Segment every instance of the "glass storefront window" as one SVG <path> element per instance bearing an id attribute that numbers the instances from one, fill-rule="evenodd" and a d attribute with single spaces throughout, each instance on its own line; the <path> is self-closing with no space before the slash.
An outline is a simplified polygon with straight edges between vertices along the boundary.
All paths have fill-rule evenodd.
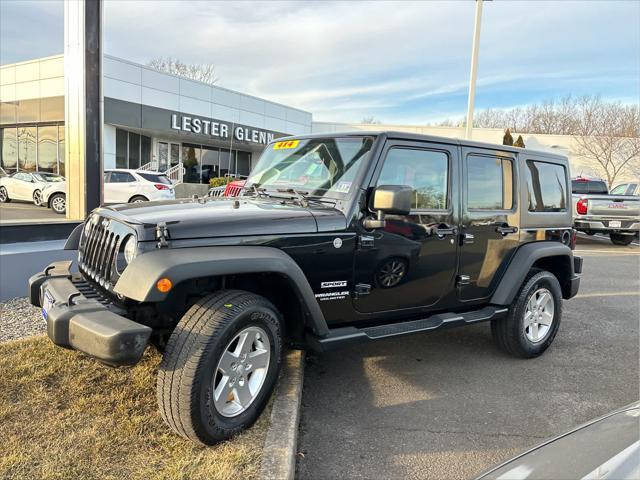
<path id="1" fill-rule="evenodd" d="M 17 128 L 5 128 L 0 130 L 0 140 L 1 144 L 0 155 L 1 153 L 0 165 L 5 172 L 8 173 L 16 171 L 17 165 Z"/>
<path id="2" fill-rule="evenodd" d="M 141 137 L 141 159 L 140 161 L 141 165 L 145 165 L 151 161 L 151 138 L 143 135 Z"/>
<path id="3" fill-rule="evenodd" d="M 128 149 L 129 155 L 128 164 L 130 169 L 138 169 L 140 166 L 140 135 L 129 131 L 129 144 Z"/>
<path id="4" fill-rule="evenodd" d="M 237 153 L 237 160 L 236 173 L 238 176 L 245 177 L 250 174 L 251 164 L 251 153 L 247 152 L 239 151 Z"/>
<path id="5" fill-rule="evenodd" d="M 174 166 L 178 164 L 179 162 L 179 157 L 180 151 L 179 153 L 180 148 L 179 144 L 171 144 L 170 149 L 170 166 Z"/>
<path id="6" fill-rule="evenodd" d="M 201 179 L 200 163 L 201 155 L 201 149 L 196 145 L 183 144 L 182 158 L 183 166 L 185 169 L 184 182 L 189 183 L 200 183 Z"/>
<path id="7" fill-rule="evenodd" d="M 223 177 L 228 174 L 229 174 L 230 170 L 230 159 L 231 161 L 230 151 L 228 150 L 220 149 L 220 174 L 219 176 Z"/>
<path id="8" fill-rule="evenodd" d="M 116 129 L 116 168 L 127 168 L 128 133 L 127 131 Z"/>
<path id="9" fill-rule="evenodd" d="M 58 147 L 59 169 L 59 175 L 65 176 L 66 169 L 65 168 L 65 125 L 58 125 Z"/>
<path id="10" fill-rule="evenodd" d="M 48 126 L 38 127 L 38 147 L 37 151 L 38 163 L 38 171 L 54 173 L 58 173 L 58 159 L 57 138 L 58 134 L 57 130 L 57 126 Z"/>
<path id="11" fill-rule="evenodd" d="M 201 163 L 202 167 L 201 183 L 208 184 L 210 179 L 214 178 L 219 176 L 219 153 L 217 148 L 202 146 L 202 154 Z"/>
<path id="12" fill-rule="evenodd" d="M 30 126 L 28 127 L 18 127 L 18 166 L 21 171 L 36 171 L 36 126 Z"/>

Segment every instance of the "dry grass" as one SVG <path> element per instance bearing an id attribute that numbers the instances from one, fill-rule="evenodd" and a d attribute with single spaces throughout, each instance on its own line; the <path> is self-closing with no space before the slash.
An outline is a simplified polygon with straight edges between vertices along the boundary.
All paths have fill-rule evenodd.
<path id="1" fill-rule="evenodd" d="M 78 353 L 54 347 L 46 337 L 34 337 L 24 340 L 0 343 L 0 478 L 23 479 L 201 479 L 254 478 L 258 476 L 262 449 L 269 417 L 266 411 L 254 427 L 231 441 L 209 448 L 199 447 L 173 434 L 164 424 L 157 410 L 155 391 L 156 372 L 160 359 L 159 354 L 149 349 L 140 365 L 130 369 L 110 369 Z"/>

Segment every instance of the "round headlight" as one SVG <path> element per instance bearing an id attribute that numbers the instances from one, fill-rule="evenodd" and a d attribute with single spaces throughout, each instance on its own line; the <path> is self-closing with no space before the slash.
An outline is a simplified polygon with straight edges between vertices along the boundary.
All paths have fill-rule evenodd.
<path id="1" fill-rule="evenodd" d="M 136 257 L 137 251 L 137 241 L 135 236 L 131 235 L 127 240 L 124 246 L 123 252 L 125 261 L 128 265 Z"/>

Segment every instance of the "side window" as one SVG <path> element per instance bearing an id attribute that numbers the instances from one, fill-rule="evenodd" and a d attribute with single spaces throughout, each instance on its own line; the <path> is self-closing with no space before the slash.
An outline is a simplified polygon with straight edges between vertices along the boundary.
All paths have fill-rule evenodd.
<path id="1" fill-rule="evenodd" d="M 388 151 L 377 185 L 409 185 L 413 190 L 412 209 L 421 210 L 442 210 L 447 208 L 449 159 L 446 153 L 438 151 L 394 147 Z"/>
<path id="2" fill-rule="evenodd" d="M 110 177 L 109 183 L 123 183 L 134 182 L 135 180 L 133 176 L 130 173 L 126 172 L 122 172 L 112 171 Z"/>
<path id="3" fill-rule="evenodd" d="M 610 194 L 615 195 L 623 195 L 627 192 L 627 188 L 630 186 L 627 184 L 621 184 L 614 188 L 610 191 Z"/>
<path id="4" fill-rule="evenodd" d="M 565 167 L 561 165 L 544 162 L 527 160 L 527 188 L 528 210 L 532 212 L 561 212 L 566 211 L 567 207 L 566 202 L 566 190 L 567 180 Z"/>
<path id="5" fill-rule="evenodd" d="M 467 209 L 472 210 L 509 210 L 513 208 L 513 160 L 492 156 L 468 155 L 467 160 Z"/>
<path id="6" fill-rule="evenodd" d="M 626 192 L 626 195 L 636 195 L 636 190 L 638 186 L 637 184 L 629 184 L 629 187 Z"/>

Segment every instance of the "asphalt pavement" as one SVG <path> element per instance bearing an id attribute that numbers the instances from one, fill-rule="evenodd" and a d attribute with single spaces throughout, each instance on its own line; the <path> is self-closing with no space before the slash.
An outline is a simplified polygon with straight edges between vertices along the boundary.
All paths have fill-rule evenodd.
<path id="1" fill-rule="evenodd" d="M 31 203 L 13 201 L 9 203 L 0 204 L 0 223 L 20 223 L 37 222 L 60 221 L 65 221 L 65 215 L 56 214 L 53 210 L 45 207 L 38 207 Z"/>
<path id="2" fill-rule="evenodd" d="M 579 296 L 563 304 L 563 320 L 553 345 L 540 358 L 527 360 L 513 358 L 497 350 L 492 343 L 489 324 L 485 324 L 370 343 L 327 353 L 308 355 L 305 376 L 297 471 L 298 478 L 323 480 L 349 478 L 383 479 L 410 478 L 430 479 L 471 478 L 539 442 L 616 408 L 639 399 L 640 248 L 613 246 L 607 238 L 580 236 L 576 254 L 584 256 L 584 270 Z"/>

